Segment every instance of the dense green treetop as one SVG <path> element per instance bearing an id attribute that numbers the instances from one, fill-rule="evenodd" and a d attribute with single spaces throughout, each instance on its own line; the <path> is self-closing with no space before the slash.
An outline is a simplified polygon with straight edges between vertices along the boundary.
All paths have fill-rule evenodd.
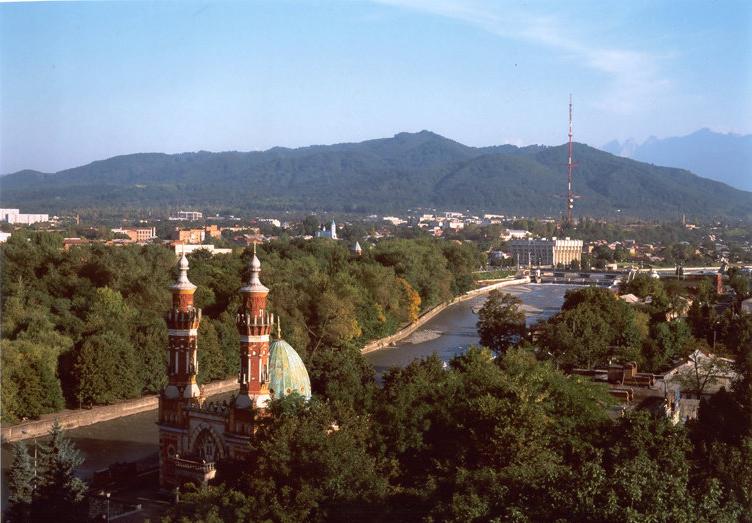
<path id="1" fill-rule="evenodd" d="M 108 403 L 159 391 L 164 384 L 167 331 L 163 318 L 170 305 L 169 286 L 176 278 L 174 253 L 159 245 L 114 247 L 96 244 L 63 250 L 60 235 L 19 231 L 0 247 L 2 270 L 2 412 L 4 421 L 35 417 L 70 406 Z M 350 370 L 358 372 L 351 385 L 368 383 L 362 361 L 352 355 L 366 341 L 390 334 L 425 310 L 469 289 L 474 284 L 471 272 L 479 265 L 480 253 L 472 244 L 457 244 L 431 238 L 384 240 L 358 258 L 351 255 L 346 244 L 329 240 L 280 240 L 259 248 L 264 282 L 270 289 L 269 306 L 282 320 L 283 335 L 305 359 L 317 390 L 331 395 L 345 404 L 366 402 L 360 393 L 347 398 L 328 383 L 330 372 L 346 379 Z M 200 329 L 199 382 L 224 378 L 237 373 L 238 345 L 234 316 L 239 303 L 238 290 L 246 278 L 250 252 L 237 249 L 233 254 L 212 256 L 204 250 L 190 255 L 190 280 L 198 286 L 194 301 L 204 312 Z"/>

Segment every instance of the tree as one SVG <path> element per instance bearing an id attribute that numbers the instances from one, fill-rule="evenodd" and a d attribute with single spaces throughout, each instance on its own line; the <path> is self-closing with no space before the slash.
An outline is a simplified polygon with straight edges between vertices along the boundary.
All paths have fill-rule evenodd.
<path id="1" fill-rule="evenodd" d="M 489 348 L 496 353 L 503 353 L 520 340 L 525 335 L 525 314 L 519 309 L 522 302 L 518 297 L 494 290 L 489 293 L 486 301 L 478 313 L 479 318 L 477 326 L 481 344 Z"/>
<path id="2" fill-rule="evenodd" d="M 752 285 L 750 278 L 739 272 L 735 272 L 731 277 L 729 282 L 731 287 L 735 292 L 739 300 L 740 301 L 748 297 L 752 291 Z"/>
<path id="3" fill-rule="evenodd" d="M 609 324 L 600 313 L 589 307 L 580 306 L 556 315 L 542 329 L 540 340 L 542 346 L 554 359 L 559 364 L 569 368 L 581 366 L 592 369 L 596 364 L 605 362 L 609 354 L 613 332 Z"/>
<path id="4" fill-rule="evenodd" d="M 83 458 L 70 440 L 65 437 L 59 424 L 55 422 L 50 431 L 50 441 L 42 447 L 42 455 L 41 462 L 44 472 L 41 479 L 38 496 L 32 507 L 32 521 L 42 521 L 78 522 L 85 519 L 84 494 L 87 486 L 75 475 L 75 469 L 83 463 Z"/>
<path id="5" fill-rule="evenodd" d="M 656 371 L 672 361 L 678 358 L 687 356 L 688 349 L 694 340 L 689 327 L 683 320 L 675 320 L 668 322 L 661 322 L 653 325 L 651 330 L 653 343 L 647 351 L 643 351 L 645 358 L 644 363 L 647 371 Z"/>
<path id="6" fill-rule="evenodd" d="M 213 380 L 222 379 L 227 376 L 226 372 L 227 366 L 220 342 L 215 323 L 211 318 L 204 318 L 200 325 L 198 333 L 198 374 L 197 379 L 199 383 L 206 383 Z M 238 349 L 236 349 L 234 360 L 239 361 Z"/>
<path id="7" fill-rule="evenodd" d="M 86 338 L 76 350 L 73 373 L 76 381 L 75 388 L 75 395 L 80 404 L 108 404 L 120 399 L 136 397 L 140 394 L 143 388 L 142 382 L 136 372 L 139 366 L 132 345 L 121 336 L 113 332 L 105 332 L 104 334 L 94 335 Z"/>
<path id="8" fill-rule="evenodd" d="M 362 413 L 369 411 L 375 390 L 375 382 L 373 369 L 356 348 L 350 345 L 339 347 L 326 347 L 313 354 L 308 367 L 313 392 L 333 403 L 333 408 L 338 411 L 343 408 Z"/>
<path id="9" fill-rule="evenodd" d="M 64 404 L 60 383 L 56 376 L 57 354 L 50 348 L 22 339 L 0 341 L 0 356 L 2 360 L 2 392 L 3 418 L 11 420 L 27 417 L 32 418 L 61 409 Z"/>
<path id="10" fill-rule="evenodd" d="M 7 516 L 10 521 L 30 521 L 30 512 L 34 494 L 36 480 L 34 466 L 30 457 L 27 447 L 23 441 L 13 444 L 13 461 L 10 468 L 7 472 L 7 481 L 6 486 L 8 490 L 8 511 Z"/>

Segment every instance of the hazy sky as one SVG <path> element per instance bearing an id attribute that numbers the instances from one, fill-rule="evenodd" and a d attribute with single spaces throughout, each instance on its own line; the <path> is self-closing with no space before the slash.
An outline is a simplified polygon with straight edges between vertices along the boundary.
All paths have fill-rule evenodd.
<path id="1" fill-rule="evenodd" d="M 370 2 L 267 2 L 55 2 L 0 5 L 0 173 L 29 168 L 51 172 L 124 153 L 242 150 L 354 141 L 428 129 L 470 145 L 560 143 L 566 140 L 568 94 L 575 95 L 575 140 L 599 146 L 610 140 L 686 134 L 705 126 L 723 132 L 751 133 L 752 127 L 752 1 L 522 1 L 397 0 Z"/>

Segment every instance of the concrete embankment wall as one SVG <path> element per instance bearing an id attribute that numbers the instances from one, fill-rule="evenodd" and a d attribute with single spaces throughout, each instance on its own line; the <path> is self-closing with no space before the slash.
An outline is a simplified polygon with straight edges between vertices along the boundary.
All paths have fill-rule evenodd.
<path id="1" fill-rule="evenodd" d="M 415 321 L 398 331 L 394 334 L 377 340 L 374 340 L 366 344 L 360 352 L 364 354 L 384 348 L 404 339 L 448 307 L 457 303 L 462 302 L 493 290 L 508 286 L 529 283 L 530 281 L 529 277 L 520 278 L 506 279 L 493 284 L 481 287 L 470 291 L 447 302 L 440 304 L 424 313 Z"/>
<path id="2" fill-rule="evenodd" d="M 42 416 L 39 420 L 29 421 L 10 426 L 2 426 L 0 433 L 3 443 L 44 436 L 48 434 L 53 423 L 57 420 L 63 429 L 72 429 L 156 409 L 158 405 L 158 395 L 152 395 L 105 406 L 96 406 L 89 409 L 66 410 Z M 238 386 L 236 378 L 213 382 L 204 385 L 205 394 L 209 396 L 233 390 Z"/>

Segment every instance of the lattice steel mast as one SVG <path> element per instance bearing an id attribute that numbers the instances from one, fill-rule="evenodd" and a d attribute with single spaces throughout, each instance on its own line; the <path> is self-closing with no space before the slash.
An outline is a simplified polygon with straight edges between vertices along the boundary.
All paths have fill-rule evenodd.
<path id="1" fill-rule="evenodd" d="M 569 139 L 568 152 L 568 180 L 567 203 L 567 224 L 571 226 L 573 223 L 573 209 L 575 196 L 573 190 L 573 166 L 574 168 L 573 159 L 573 136 L 572 113 L 572 96 L 570 93 L 569 106 L 569 130 L 568 135 Z"/>

